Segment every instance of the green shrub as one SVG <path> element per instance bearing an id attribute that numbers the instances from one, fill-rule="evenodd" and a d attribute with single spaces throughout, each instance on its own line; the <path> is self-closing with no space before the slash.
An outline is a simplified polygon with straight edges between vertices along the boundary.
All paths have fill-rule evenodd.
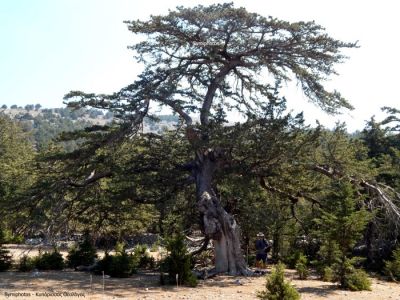
<path id="1" fill-rule="evenodd" d="M 317 253 L 317 257 L 312 261 L 311 260 L 310 264 L 316 271 L 320 276 L 321 279 L 325 281 L 333 281 L 337 278 L 334 276 L 334 271 L 332 266 L 340 261 L 339 257 L 340 257 L 339 245 L 335 241 L 327 240 L 328 241 L 323 241 Z"/>
<path id="2" fill-rule="evenodd" d="M 385 261 L 385 266 L 384 271 L 385 273 L 391 280 L 396 281 L 400 280 L 400 248 L 397 248 L 397 249 L 393 251 L 393 260 L 391 261 Z"/>
<path id="3" fill-rule="evenodd" d="M 371 282 L 369 278 L 367 273 L 363 270 L 359 269 L 355 269 L 350 273 L 345 276 L 345 283 L 344 287 L 352 291 L 372 290 L 371 289 Z"/>
<path id="4" fill-rule="evenodd" d="M 84 242 L 79 243 L 78 247 L 74 247 L 69 250 L 67 258 L 67 265 L 70 267 L 75 268 L 78 266 L 89 266 L 93 264 L 98 256 L 97 251 L 88 235 L 86 235 L 84 240 L 82 241 Z"/>
<path id="5" fill-rule="evenodd" d="M 103 259 L 99 261 L 95 271 L 97 274 L 101 274 L 103 272 L 107 275 L 112 276 L 110 277 L 124 278 L 128 277 L 134 273 L 135 271 L 136 264 L 134 263 L 132 255 L 125 253 L 120 254 L 112 255 L 106 254 Z"/>
<path id="6" fill-rule="evenodd" d="M 0 271 L 5 271 L 9 269 L 11 267 L 12 263 L 12 257 L 10 254 L 9 250 L 8 250 L 3 247 L 3 243 L 5 242 L 5 235 L 1 227 L 0 229 Z"/>
<path id="7" fill-rule="evenodd" d="M 161 264 L 161 272 L 168 272 L 168 277 L 167 282 L 171 284 L 176 284 L 176 274 L 178 274 L 178 283 L 181 285 L 187 285 L 193 287 L 197 285 L 197 278 L 193 274 L 191 270 L 191 256 L 188 254 L 187 249 L 184 243 L 184 236 L 181 234 L 174 234 L 173 237 L 167 240 L 166 248 L 169 253 L 168 255 Z"/>
<path id="8" fill-rule="evenodd" d="M 110 268 L 106 274 L 107 274 L 113 277 L 117 277 L 121 278 L 128 277 L 131 275 L 136 272 L 137 264 L 137 262 L 132 254 L 129 254 L 125 252 L 118 254 L 114 256 L 112 256 Z"/>
<path id="9" fill-rule="evenodd" d="M 43 254 L 39 254 L 39 256 L 35 258 L 35 265 L 37 269 L 42 270 L 61 270 L 65 267 L 63 256 L 62 258 L 61 252 L 60 254 L 56 248 L 52 253 L 46 252 Z"/>
<path id="10" fill-rule="evenodd" d="M 248 265 L 251 266 L 255 266 L 256 264 L 256 255 L 254 254 L 249 254 L 247 258 L 248 262 Z"/>
<path id="11" fill-rule="evenodd" d="M 334 272 L 332 268 L 330 267 L 324 267 L 321 276 L 323 281 L 332 282 L 334 281 Z"/>
<path id="12" fill-rule="evenodd" d="M 149 254 L 147 251 L 147 247 L 144 245 L 137 245 L 134 250 L 134 255 L 135 259 L 138 263 L 138 268 L 148 268 L 153 269 L 155 266 L 155 261 L 153 257 L 149 255 Z"/>
<path id="13" fill-rule="evenodd" d="M 157 239 L 157 241 L 151 245 L 150 252 L 157 252 L 159 250 L 160 244 L 160 239 L 161 238 Z"/>
<path id="14" fill-rule="evenodd" d="M 20 244 L 24 242 L 24 238 L 22 235 L 13 233 L 11 230 L 9 230 L 5 229 L 4 231 L 3 229 L 3 243 L 14 244 Z"/>
<path id="15" fill-rule="evenodd" d="M 113 256 L 106 252 L 103 258 L 97 262 L 97 263 L 94 270 L 95 273 L 100 275 L 103 272 L 109 275 L 110 272 L 109 271 L 111 268 Z"/>
<path id="16" fill-rule="evenodd" d="M 303 255 L 302 252 L 302 251 L 295 249 L 297 250 L 292 251 L 284 260 L 285 263 L 289 269 L 295 269 L 297 263 L 301 255 Z"/>
<path id="17" fill-rule="evenodd" d="M 341 254 L 338 243 L 336 241 L 330 240 L 326 240 L 328 241 L 323 241 L 322 244 L 319 249 L 318 253 L 318 257 L 315 262 L 315 266 L 319 272 L 319 273 L 323 272 L 324 267 L 327 266 L 331 266 L 339 261 L 339 256 L 340 258 Z"/>
<path id="18" fill-rule="evenodd" d="M 196 287 L 198 283 L 197 277 L 195 275 L 191 274 L 192 275 L 188 276 L 184 284 L 190 287 Z"/>
<path id="19" fill-rule="evenodd" d="M 273 269 L 271 273 L 267 278 L 266 286 L 266 290 L 258 293 L 257 297 L 263 300 L 296 300 L 300 299 L 300 295 L 298 291 L 289 283 L 285 280 L 284 275 L 284 271 L 285 265 L 280 263 Z"/>
<path id="20" fill-rule="evenodd" d="M 360 257 L 353 257 L 350 259 L 346 257 L 338 259 L 340 260 L 332 266 L 334 273 L 334 281 L 338 281 L 341 287 L 345 289 L 356 290 L 361 290 L 365 289 L 369 290 L 370 282 L 366 273 L 362 270 L 355 268 L 355 265 L 358 265 L 365 259 Z"/>
<path id="21" fill-rule="evenodd" d="M 303 279 L 307 279 L 309 272 L 307 266 L 307 259 L 305 255 L 301 254 L 299 257 L 295 266 L 296 269 L 300 279 L 305 280 Z"/>
<path id="22" fill-rule="evenodd" d="M 78 248 L 74 245 L 69 249 L 67 257 L 67 266 L 73 268 L 75 268 L 80 265 L 79 263 L 80 259 L 79 248 Z"/>
<path id="23" fill-rule="evenodd" d="M 5 249 L 0 243 L 0 271 L 5 271 L 9 269 L 11 267 L 12 263 L 12 257 L 10 254 L 9 250 Z"/>
<path id="24" fill-rule="evenodd" d="M 29 272 L 36 268 L 36 260 L 26 255 L 25 255 L 23 256 L 22 256 L 17 267 L 19 271 L 24 272 Z"/>
<path id="25" fill-rule="evenodd" d="M 316 227 L 314 234 L 322 243 L 318 253 L 319 259 L 319 264 L 317 264 L 317 269 L 323 277 L 324 267 L 332 267 L 334 274 L 333 280 L 339 282 L 341 287 L 345 289 L 360 289 L 368 286 L 367 277 L 362 271 L 358 271 L 355 267 L 360 265 L 360 263 L 363 259 L 359 257 L 351 257 L 352 250 L 356 244 L 363 236 L 367 224 L 373 215 L 364 208 L 359 209 L 359 203 L 362 203 L 363 199 L 359 198 L 354 188 L 350 183 L 339 180 L 332 182 L 330 193 L 325 196 L 329 204 L 321 212 L 319 217 L 314 220 Z M 365 284 L 361 282 L 365 280 Z"/>
<path id="26" fill-rule="evenodd" d="M 128 277 L 137 271 L 138 262 L 135 256 L 126 252 L 123 246 L 121 248 L 121 244 L 117 244 L 116 249 L 116 255 L 110 255 L 106 253 L 102 260 L 99 261 L 95 269 L 95 273 L 100 274 L 104 273 L 112 277 L 124 278 Z"/>

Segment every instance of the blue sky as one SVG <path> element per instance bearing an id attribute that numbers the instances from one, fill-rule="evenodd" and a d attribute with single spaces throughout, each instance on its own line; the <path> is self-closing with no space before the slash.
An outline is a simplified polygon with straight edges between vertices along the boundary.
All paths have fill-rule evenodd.
<path id="1" fill-rule="evenodd" d="M 40 103 L 45 107 L 62 107 L 62 96 L 71 90 L 82 90 L 87 92 L 108 93 L 118 90 L 133 81 L 142 68 L 134 62 L 133 53 L 126 47 L 134 43 L 135 38 L 127 29 L 122 20 L 145 19 L 151 14 L 163 14 L 179 5 L 189 6 L 196 5 L 199 1 L 167 0 L 162 1 L 104 0 L 0 0 L 0 104 L 15 104 L 20 105 Z M 236 6 L 244 6 L 249 10 L 291 21 L 306 20 L 313 20 L 326 27 L 328 33 L 336 38 L 348 41 L 358 40 L 361 48 L 347 52 L 350 58 L 345 64 L 338 66 L 339 76 L 331 80 L 328 85 L 339 90 L 356 107 L 354 111 L 346 112 L 341 116 L 331 117 L 324 114 L 307 102 L 305 98 L 292 87 L 286 90 L 291 109 L 305 111 L 306 118 L 312 123 L 317 119 L 327 126 L 332 126 L 337 119 L 347 122 L 350 130 L 363 128 L 364 121 L 374 114 L 380 116 L 379 107 L 386 105 L 399 107 L 398 79 L 400 44 L 397 31 L 400 27 L 400 20 L 397 15 L 396 1 L 387 0 L 377 1 L 355 1 L 341 0 L 331 1 L 309 0 L 285 0 L 245 1 L 239 0 L 234 2 Z M 216 1 L 201 1 L 205 5 Z"/>

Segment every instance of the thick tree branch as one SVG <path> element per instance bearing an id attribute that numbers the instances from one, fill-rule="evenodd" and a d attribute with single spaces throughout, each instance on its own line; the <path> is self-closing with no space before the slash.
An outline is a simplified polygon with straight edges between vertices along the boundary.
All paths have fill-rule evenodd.
<path id="1" fill-rule="evenodd" d="M 307 195 L 303 192 L 297 192 L 297 194 L 292 194 L 288 193 L 270 185 L 266 182 L 264 178 L 260 177 L 260 185 L 266 190 L 276 193 L 289 199 L 292 203 L 294 205 L 302 198 L 308 200 L 314 204 L 321 206 L 321 202 L 316 199 L 308 195 Z"/>
<path id="2" fill-rule="evenodd" d="M 187 114 L 179 104 L 177 101 L 168 100 L 166 99 L 162 99 L 161 102 L 164 103 L 169 106 L 177 113 L 182 117 L 185 122 L 187 126 L 191 126 L 193 122 L 191 117 Z"/>
<path id="3" fill-rule="evenodd" d="M 99 173 L 96 174 L 94 169 L 93 172 L 82 182 L 74 182 L 69 180 L 68 183 L 69 186 L 81 188 L 88 186 L 88 185 L 97 181 L 103 178 L 110 177 L 112 176 L 112 172 L 110 171 L 106 171 Z"/>
<path id="4" fill-rule="evenodd" d="M 209 123 L 209 119 L 210 111 L 215 94 L 220 84 L 229 73 L 232 70 L 242 62 L 238 59 L 234 60 L 232 60 L 221 69 L 215 76 L 211 81 L 211 82 L 209 86 L 201 109 L 200 120 L 202 125 L 208 125 Z"/>

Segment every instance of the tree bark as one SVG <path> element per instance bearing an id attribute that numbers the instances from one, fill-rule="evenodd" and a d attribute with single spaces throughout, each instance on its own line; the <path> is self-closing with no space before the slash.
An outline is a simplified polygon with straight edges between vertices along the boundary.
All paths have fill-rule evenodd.
<path id="1" fill-rule="evenodd" d="M 280 256 L 281 234 L 281 230 L 279 227 L 273 234 L 272 253 L 272 260 L 276 262 L 277 262 L 280 260 Z"/>
<path id="2" fill-rule="evenodd" d="M 196 163 L 195 172 L 197 204 L 202 220 L 203 229 L 206 236 L 212 240 L 215 248 L 215 271 L 218 273 L 228 273 L 232 275 L 248 275 L 251 273 L 248 269 L 240 245 L 240 229 L 234 218 L 223 208 L 220 201 L 216 195 L 212 186 L 212 181 L 217 165 L 218 156 L 215 150 L 209 149 L 196 154 Z"/>

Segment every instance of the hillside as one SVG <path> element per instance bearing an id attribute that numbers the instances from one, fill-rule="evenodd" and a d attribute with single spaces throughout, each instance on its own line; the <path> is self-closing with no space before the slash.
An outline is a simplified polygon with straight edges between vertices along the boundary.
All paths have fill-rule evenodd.
<path id="1" fill-rule="evenodd" d="M 62 132 L 78 130 L 93 125 L 104 125 L 113 121 L 113 114 L 109 112 L 105 114 L 102 110 L 94 109 L 86 109 L 72 110 L 68 108 L 40 108 L 39 105 L 27 105 L 23 108 L 14 106 L 7 108 L 3 105 L 0 109 L 0 114 L 4 114 L 14 120 L 19 122 L 25 131 L 31 133 L 32 140 L 37 150 L 44 150 L 51 142 L 55 138 Z M 177 117 L 170 115 L 160 115 L 158 123 L 152 120 L 146 119 L 143 125 L 143 131 L 159 133 L 167 129 L 172 129 L 178 121 Z M 76 143 L 68 143 L 63 145 L 68 150 L 75 149 Z"/>

